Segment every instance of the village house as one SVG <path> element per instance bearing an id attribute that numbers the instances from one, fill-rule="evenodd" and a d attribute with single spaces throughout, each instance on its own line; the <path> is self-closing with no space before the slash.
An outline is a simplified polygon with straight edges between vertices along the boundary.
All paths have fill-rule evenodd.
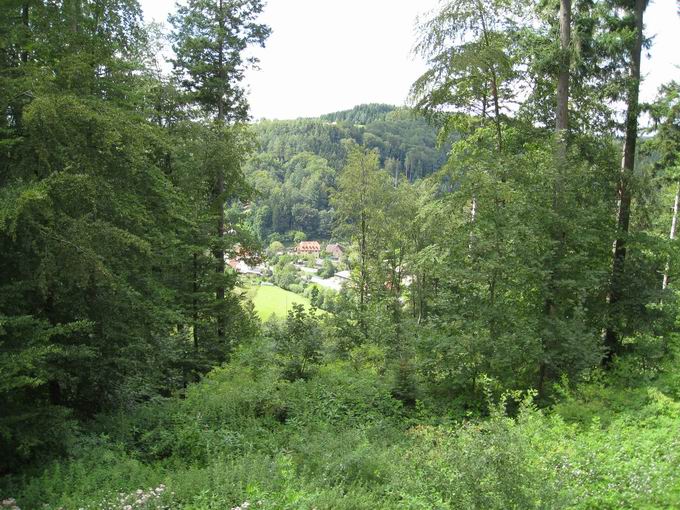
<path id="1" fill-rule="evenodd" d="M 234 259 L 227 259 L 227 264 L 234 270 L 238 273 L 244 275 L 250 275 L 261 276 L 262 272 L 261 268 L 257 267 L 252 267 L 247 264 L 244 260 Z"/>
<path id="2" fill-rule="evenodd" d="M 319 255 L 321 249 L 318 241 L 301 241 L 297 246 L 296 250 L 298 254 L 309 254 L 317 256 Z"/>
<path id="3" fill-rule="evenodd" d="M 345 250 L 344 249 L 340 244 L 335 243 L 333 244 L 328 244 L 326 247 L 326 253 L 330 254 L 332 258 L 337 259 L 338 259 L 343 255 Z"/>

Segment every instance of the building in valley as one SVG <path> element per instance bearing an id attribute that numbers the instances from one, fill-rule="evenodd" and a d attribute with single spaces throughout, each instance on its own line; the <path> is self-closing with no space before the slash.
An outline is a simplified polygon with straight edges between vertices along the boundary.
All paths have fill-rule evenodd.
<path id="1" fill-rule="evenodd" d="M 308 254 L 312 255 L 317 256 L 319 255 L 321 250 L 320 245 L 318 241 L 301 241 L 297 246 L 295 251 L 299 254 Z"/>
<path id="2" fill-rule="evenodd" d="M 325 250 L 331 257 L 335 259 L 339 259 L 345 252 L 344 248 L 339 244 L 335 243 L 333 244 L 329 244 L 327 245 Z"/>

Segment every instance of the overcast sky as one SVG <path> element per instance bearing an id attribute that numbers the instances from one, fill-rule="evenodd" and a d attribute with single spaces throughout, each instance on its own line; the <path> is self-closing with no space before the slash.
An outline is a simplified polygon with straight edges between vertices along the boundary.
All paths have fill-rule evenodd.
<path id="1" fill-rule="evenodd" d="M 287 119 L 313 116 L 350 108 L 358 104 L 374 102 L 404 105 L 411 84 L 425 69 L 423 62 L 413 56 L 411 51 L 415 38 L 415 17 L 438 6 L 439 0 L 269 0 L 260 20 L 274 29 L 265 49 L 254 52 L 260 59 L 260 70 L 248 74 L 249 99 L 253 118 Z M 643 101 L 651 99 L 659 85 L 673 79 L 680 80 L 680 18 L 676 13 L 676 0 L 653 0 L 645 14 L 647 35 L 655 35 L 650 59 L 644 60 L 642 71 L 646 78 L 642 90 Z M 175 3 L 163 0 L 140 0 L 147 20 L 165 21 Z"/>

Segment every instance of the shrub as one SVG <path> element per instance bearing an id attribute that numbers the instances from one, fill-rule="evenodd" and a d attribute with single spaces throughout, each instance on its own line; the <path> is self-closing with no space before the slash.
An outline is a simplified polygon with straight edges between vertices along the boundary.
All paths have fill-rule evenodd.
<path id="1" fill-rule="evenodd" d="M 308 377 L 314 367 L 321 360 L 321 333 L 318 318 L 312 313 L 306 311 L 304 305 L 294 304 L 293 309 L 289 310 L 284 327 L 276 333 L 274 338 L 277 353 L 285 377 L 290 380 Z"/>

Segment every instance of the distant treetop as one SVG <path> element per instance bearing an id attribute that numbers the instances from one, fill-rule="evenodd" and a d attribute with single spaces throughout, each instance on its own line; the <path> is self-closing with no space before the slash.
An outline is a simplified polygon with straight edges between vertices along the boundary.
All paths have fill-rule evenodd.
<path id="1" fill-rule="evenodd" d="M 394 105 L 376 103 L 366 104 L 358 105 L 351 109 L 327 114 L 320 116 L 320 119 L 332 122 L 347 122 L 353 124 L 363 125 L 380 120 L 384 120 L 387 114 L 397 109 Z"/>

